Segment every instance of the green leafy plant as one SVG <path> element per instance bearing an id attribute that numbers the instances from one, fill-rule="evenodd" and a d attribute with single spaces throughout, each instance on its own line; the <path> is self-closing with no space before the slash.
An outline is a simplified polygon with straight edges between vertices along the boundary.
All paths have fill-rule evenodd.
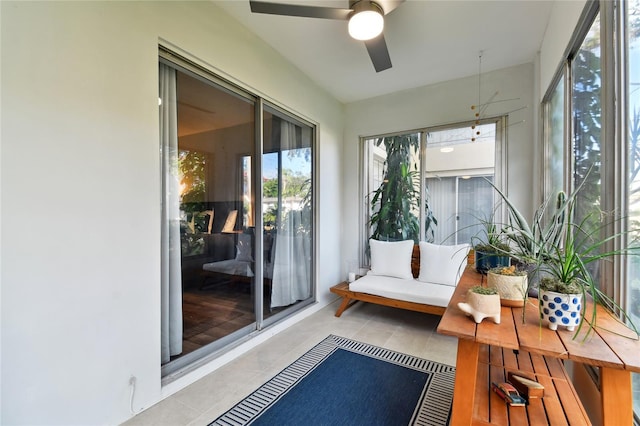
<path id="1" fill-rule="evenodd" d="M 494 220 L 495 214 L 495 208 L 494 211 L 482 217 L 476 217 L 478 223 L 470 226 L 475 227 L 480 225 L 481 229 L 471 240 L 475 253 L 475 267 L 478 272 L 485 274 L 494 267 L 510 265 L 511 261 L 509 254 L 510 250 L 509 246 L 505 241 L 505 237 L 502 232 L 498 230 L 498 226 Z"/>
<path id="2" fill-rule="evenodd" d="M 384 144 L 387 156 L 385 162 L 385 172 L 382 183 L 372 194 L 370 199 L 371 215 L 369 223 L 372 229 L 372 239 L 387 241 L 396 241 L 413 239 L 417 244 L 420 236 L 420 227 L 418 215 L 420 204 L 420 185 L 419 173 L 415 166 L 411 171 L 412 155 L 418 152 L 419 144 L 417 134 L 411 134 L 380 138 L 375 141 L 377 146 Z M 426 234 L 433 239 L 434 231 L 437 221 L 426 203 L 425 218 Z"/>
<path id="3" fill-rule="evenodd" d="M 603 229 L 610 224 L 600 222 L 599 226 L 591 227 L 594 219 L 590 214 L 579 223 L 574 223 L 571 219 L 573 212 L 573 207 L 570 203 L 563 233 L 562 245 L 550 247 L 550 252 L 545 252 L 544 270 L 547 277 L 543 277 L 541 281 L 541 289 L 550 289 L 557 292 L 571 294 L 581 294 L 585 297 L 590 296 L 594 302 L 603 305 L 610 313 L 619 312 L 627 320 L 630 327 L 638 334 L 638 330 L 626 312 L 609 296 L 601 290 L 590 269 L 590 265 L 602 260 L 610 260 L 613 256 L 628 255 L 637 255 L 639 247 L 630 247 L 618 249 L 606 249 L 608 243 L 623 233 L 616 234 L 605 238 L 600 238 Z M 591 332 L 597 321 L 595 308 L 591 313 L 591 317 L 587 334 Z M 576 335 L 584 324 L 584 315 L 577 329 Z"/>

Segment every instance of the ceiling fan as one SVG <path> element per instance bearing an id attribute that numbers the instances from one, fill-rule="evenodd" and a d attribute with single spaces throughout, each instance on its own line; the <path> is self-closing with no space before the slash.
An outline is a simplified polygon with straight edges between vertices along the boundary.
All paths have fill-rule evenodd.
<path id="1" fill-rule="evenodd" d="M 265 2 L 250 0 L 250 5 L 252 13 L 258 13 L 315 18 L 349 20 L 348 28 L 349 34 L 355 39 L 364 41 L 366 47 L 375 69 L 378 72 L 391 68 L 392 66 L 386 43 L 382 32 L 384 24 L 384 16 L 388 14 L 405 0 L 349 0 L 349 9 Z"/>

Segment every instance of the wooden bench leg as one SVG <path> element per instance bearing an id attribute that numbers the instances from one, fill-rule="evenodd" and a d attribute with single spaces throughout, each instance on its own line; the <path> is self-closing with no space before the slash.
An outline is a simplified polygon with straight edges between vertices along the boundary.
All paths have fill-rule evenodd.
<path id="1" fill-rule="evenodd" d="M 344 311 L 350 307 L 357 302 L 357 300 L 353 300 L 347 296 L 343 296 L 343 299 L 341 304 L 337 310 L 335 314 L 336 317 L 340 317 Z"/>

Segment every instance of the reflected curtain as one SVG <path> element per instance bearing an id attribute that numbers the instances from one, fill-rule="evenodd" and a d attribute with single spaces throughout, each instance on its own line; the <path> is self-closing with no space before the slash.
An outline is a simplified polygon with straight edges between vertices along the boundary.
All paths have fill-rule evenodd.
<path id="1" fill-rule="evenodd" d="M 456 199 L 455 178 L 449 177 L 437 177 L 435 178 L 427 178 L 426 184 L 429 188 L 430 200 L 429 206 L 438 222 L 434 234 L 434 242 L 437 244 L 452 244 L 456 241 L 451 237 L 456 231 L 457 226 L 456 219 Z"/>
<path id="2" fill-rule="evenodd" d="M 161 253 L 161 355 L 163 364 L 169 361 L 171 356 L 180 354 L 182 350 L 182 332 L 183 326 L 182 303 L 181 262 L 179 193 L 178 146 L 177 126 L 176 71 L 165 64 L 160 64 L 159 74 L 160 112 L 160 127 L 163 198 L 162 206 Z"/>
<path id="3" fill-rule="evenodd" d="M 473 243 L 473 238 L 480 236 L 482 228 L 478 223 L 480 219 L 490 218 L 493 211 L 493 189 L 484 177 L 459 178 L 455 177 L 449 177 L 427 178 L 426 182 L 429 188 L 431 197 L 431 207 L 435 216 L 438 220 L 435 236 L 436 243 L 449 245 L 450 244 Z"/>
<path id="4" fill-rule="evenodd" d="M 296 302 L 311 297 L 311 257 L 310 220 L 304 220 L 303 214 L 310 214 L 309 210 L 304 212 L 299 208 L 286 211 L 284 204 L 281 200 L 277 209 L 281 219 L 277 237 L 275 241 L 275 257 L 273 267 L 273 272 L 271 302 L 271 307 L 288 306 Z M 280 156 L 283 152 L 300 148 L 302 143 L 296 135 L 296 125 L 282 120 L 280 128 Z M 280 179 L 283 183 L 280 187 L 280 198 L 284 198 L 283 191 L 287 183 Z M 282 175 L 282 166 L 278 172 Z"/>
<path id="5" fill-rule="evenodd" d="M 460 232 L 458 243 L 470 243 L 474 244 L 478 243 L 477 238 L 482 237 L 486 238 L 483 231 L 484 227 L 480 224 L 480 220 L 491 220 L 494 213 L 498 213 L 494 209 L 494 188 L 485 180 L 493 177 L 484 177 L 481 176 L 464 179 L 459 179 L 459 198 L 458 200 L 460 220 L 459 226 Z M 499 218 L 495 217 L 493 219 L 495 223 L 500 223 Z"/>

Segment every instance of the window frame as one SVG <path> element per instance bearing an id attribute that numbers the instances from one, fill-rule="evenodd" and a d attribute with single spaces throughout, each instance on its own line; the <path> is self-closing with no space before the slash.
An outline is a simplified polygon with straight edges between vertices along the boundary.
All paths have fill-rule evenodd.
<path id="1" fill-rule="evenodd" d="M 600 20 L 601 81 L 601 209 L 606 212 L 612 212 L 625 219 L 629 214 L 628 190 L 629 186 L 628 166 L 629 134 L 628 94 L 629 80 L 627 33 L 628 29 L 627 14 L 627 2 L 617 0 L 613 1 L 596 0 L 587 2 L 565 51 L 563 58 L 542 100 L 541 106 L 543 121 L 542 125 L 543 139 L 541 170 L 543 187 L 547 195 L 549 175 L 546 161 L 548 152 L 548 110 L 551 97 L 559 79 L 563 78 L 565 82 L 564 101 L 564 190 L 568 192 L 573 190 L 574 163 L 572 144 L 575 131 L 573 127 L 573 111 L 571 91 L 573 86 L 571 65 L 598 13 Z M 614 256 L 611 262 L 600 262 L 600 287 L 628 313 L 630 306 L 628 294 L 631 288 L 628 266 L 629 261 L 626 256 Z M 617 235 L 602 249 L 616 251 L 627 247 L 629 239 L 625 232 L 631 227 L 628 219 L 611 221 L 600 236 Z M 599 386 L 599 372 L 591 367 L 588 371 L 595 383 Z M 639 424 L 638 411 L 634 411 L 635 424 Z"/>
<path id="2" fill-rule="evenodd" d="M 367 251 L 369 235 L 368 226 L 370 208 L 368 201 L 368 191 L 371 178 L 371 165 L 368 160 L 370 156 L 369 140 L 399 135 L 418 134 L 419 146 L 420 205 L 419 210 L 420 231 L 419 235 L 420 241 L 425 241 L 424 214 L 426 201 L 424 184 L 426 177 L 426 171 L 424 167 L 426 158 L 427 140 L 427 134 L 430 132 L 469 127 L 480 124 L 496 123 L 494 170 L 494 185 L 506 194 L 508 190 L 507 178 L 508 174 L 508 141 L 509 113 L 506 114 L 487 117 L 477 120 L 468 120 L 439 125 L 427 126 L 417 129 L 364 136 L 359 137 L 359 192 L 361 201 L 359 205 L 359 258 L 358 262 L 361 268 L 369 268 L 369 259 Z M 495 220 L 498 224 L 507 215 L 506 206 L 502 205 L 496 212 Z"/>
<path id="3" fill-rule="evenodd" d="M 542 100 L 543 122 L 543 160 L 546 160 L 550 150 L 548 114 L 550 100 L 560 79 L 564 79 L 564 169 L 563 190 L 569 194 L 574 188 L 575 161 L 573 147 L 574 128 L 572 91 L 573 85 L 572 64 L 597 15 L 600 14 L 601 73 L 601 141 L 612 141 L 612 143 L 601 143 L 601 210 L 613 212 L 627 212 L 626 193 L 627 184 L 626 172 L 620 170 L 626 170 L 626 132 L 619 129 L 626 129 L 625 83 L 627 79 L 625 66 L 617 66 L 626 55 L 622 51 L 621 43 L 616 44 L 616 40 L 624 30 L 620 19 L 626 7 L 616 2 L 602 1 L 592 1 L 587 3 L 557 71 Z M 601 262 L 600 286 L 612 297 L 625 308 L 625 291 L 614 284 L 626 282 L 626 260 L 620 256 L 616 256 L 609 262 Z M 546 161 L 541 161 L 541 173 L 544 191 L 539 203 L 549 196 L 549 172 Z M 614 221 L 611 225 L 603 230 L 605 235 L 614 235 L 620 233 L 625 225 L 622 221 Z M 605 250 L 615 250 L 623 247 L 627 240 L 621 236 L 611 241 Z"/>

